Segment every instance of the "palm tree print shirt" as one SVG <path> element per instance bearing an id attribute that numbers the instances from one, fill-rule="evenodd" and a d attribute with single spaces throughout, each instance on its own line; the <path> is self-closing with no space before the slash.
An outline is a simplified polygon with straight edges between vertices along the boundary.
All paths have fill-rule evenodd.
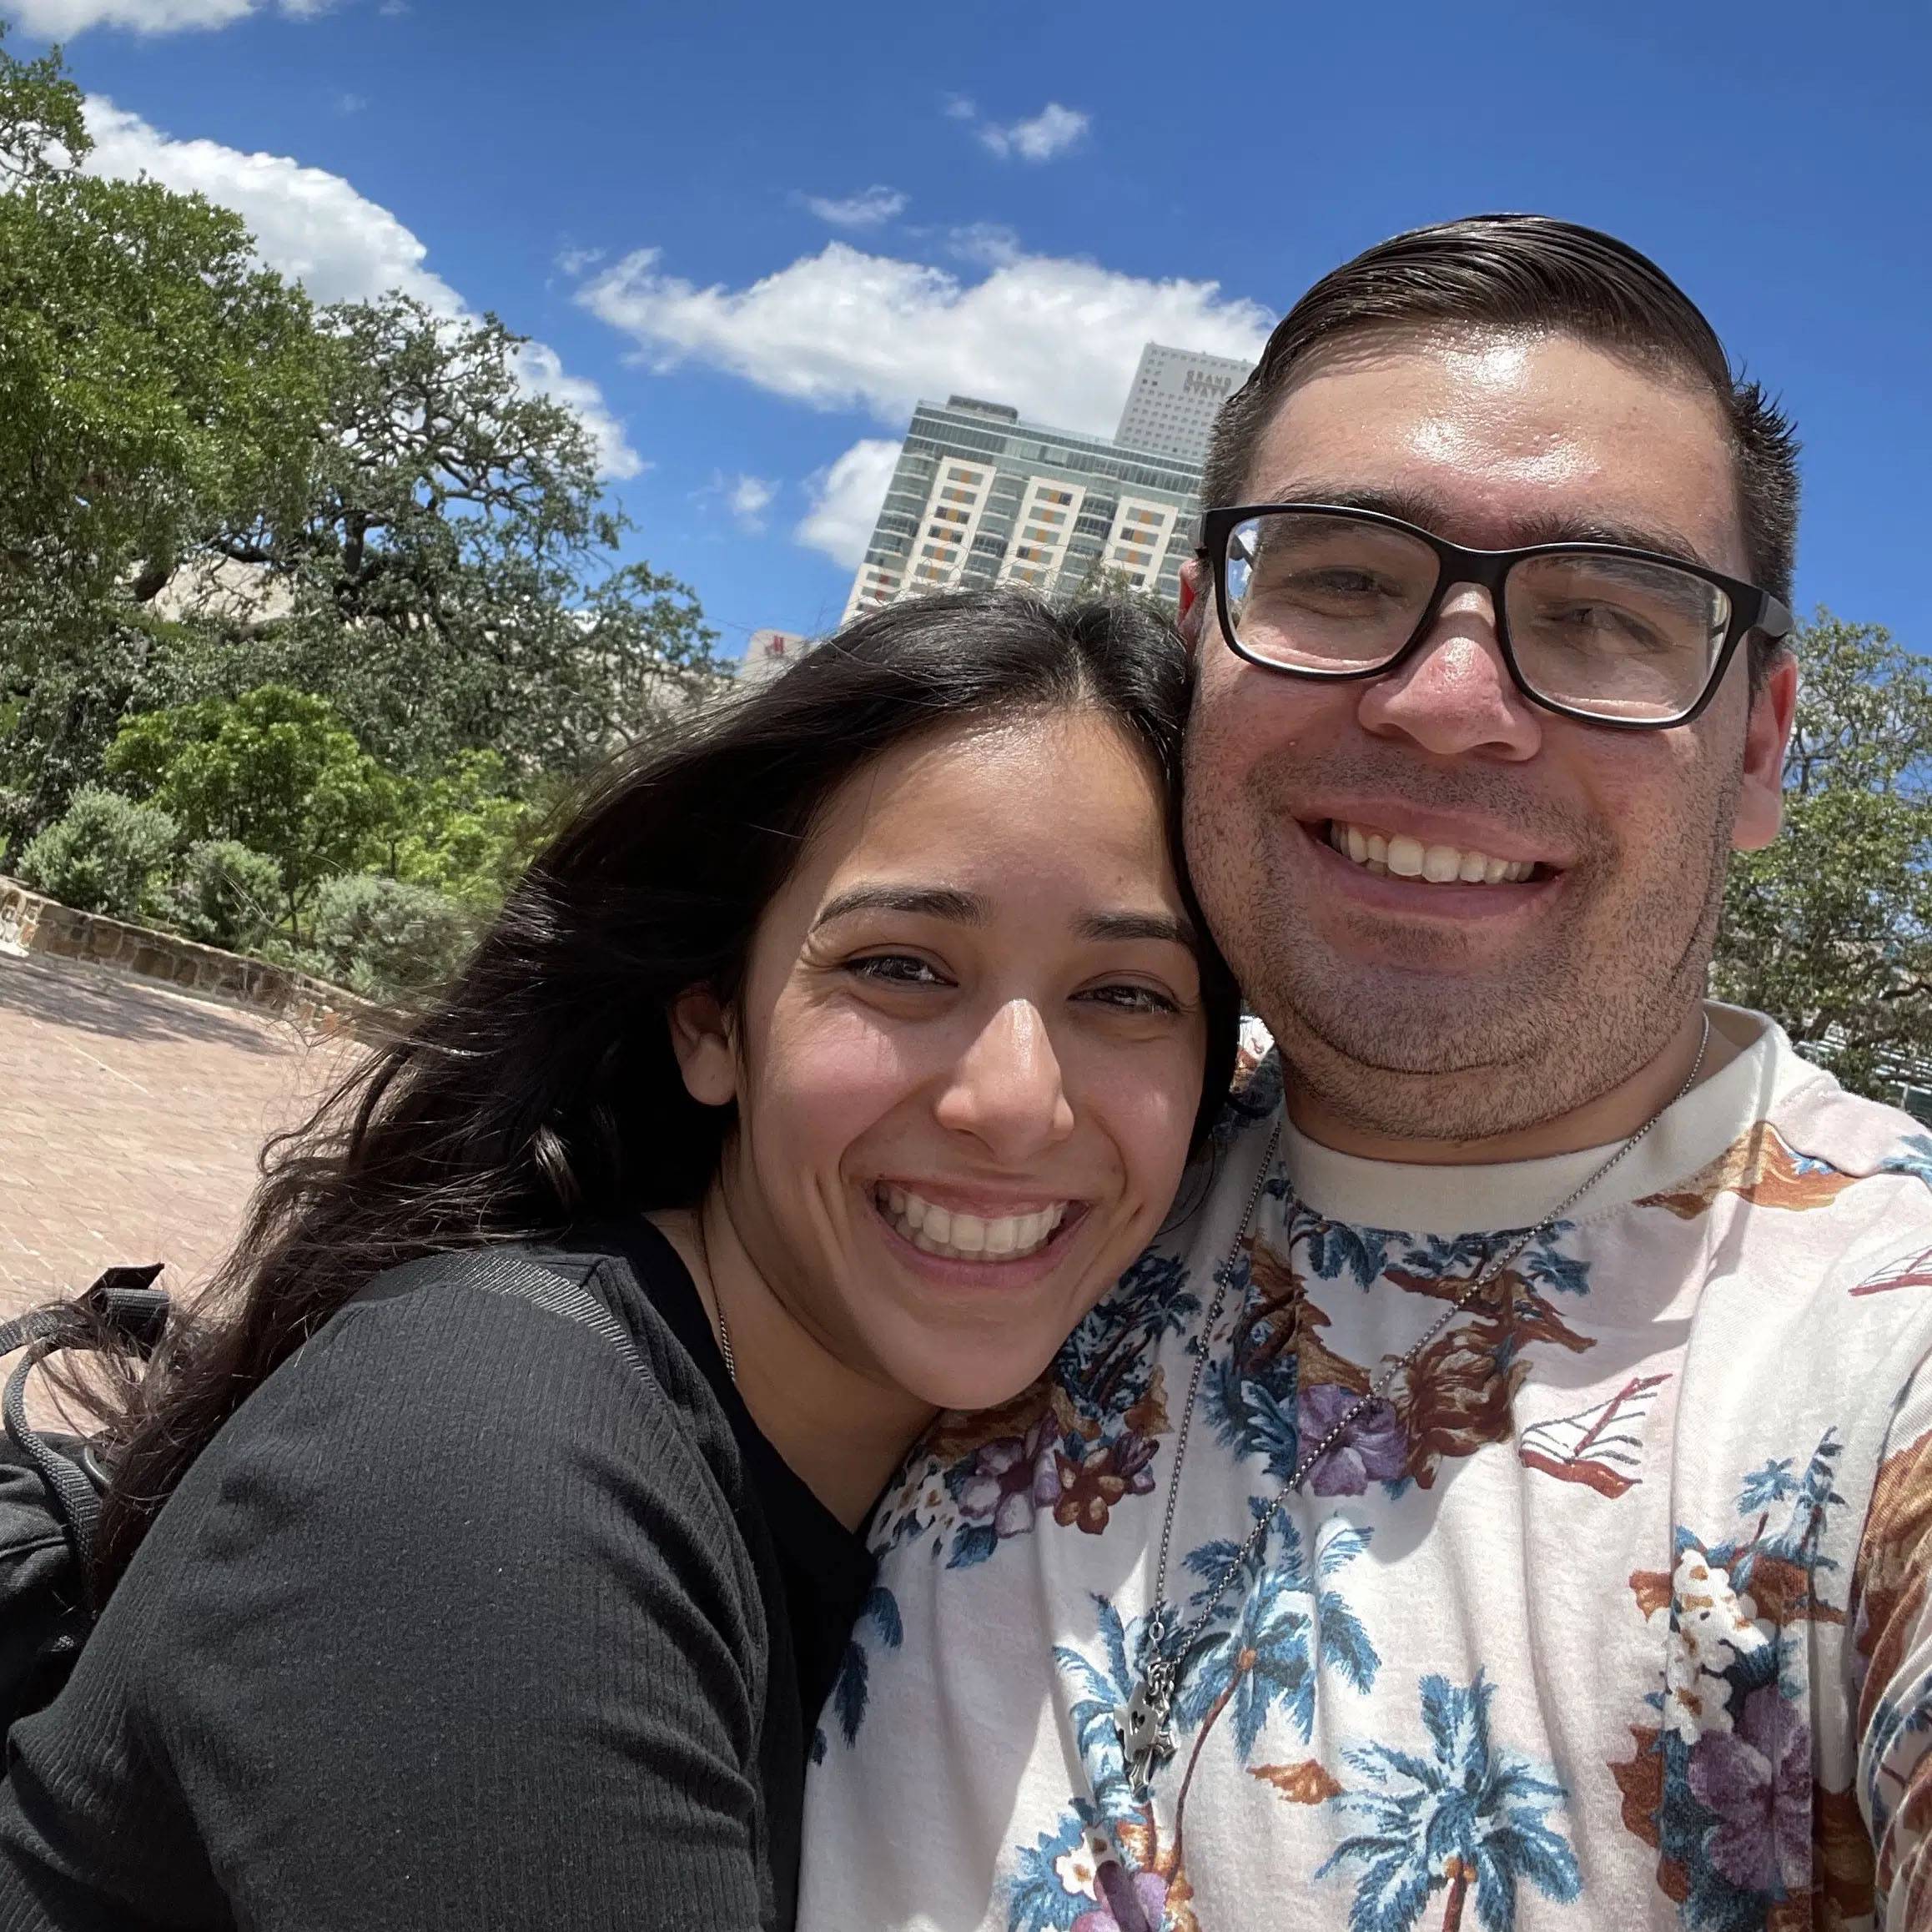
<path id="1" fill-rule="evenodd" d="M 1687 1927 L 1710 1932 L 1932 1926 L 1932 1137 L 1909 1117 L 1847 1094 L 1759 1016 L 1713 1007 L 1713 1024 L 1741 1049 L 1404 1371 L 1290 1502 L 1186 1655 L 1173 1714 L 1174 1749 L 1144 1792 L 1129 1783 L 1114 1721 L 1140 1662 L 1180 1409 L 1198 1358 L 1202 1370 L 1170 1560 L 1169 1597 L 1188 1623 L 1296 1462 L 1427 1330 L 1486 1260 L 1587 1176 L 1609 1150 L 1490 1169 L 1409 1168 L 1341 1156 L 1285 1130 L 1214 1332 L 1201 1326 L 1280 1107 L 1278 1069 L 1264 1059 L 1235 1099 L 1205 1204 L 1141 1259 L 1070 1339 L 1045 1381 L 996 1412 L 943 1419 L 879 1508 L 873 1534 L 883 1567 L 820 1727 L 805 1834 L 804 1932 L 893 1927 L 949 1932 L 1325 1932 Z"/>

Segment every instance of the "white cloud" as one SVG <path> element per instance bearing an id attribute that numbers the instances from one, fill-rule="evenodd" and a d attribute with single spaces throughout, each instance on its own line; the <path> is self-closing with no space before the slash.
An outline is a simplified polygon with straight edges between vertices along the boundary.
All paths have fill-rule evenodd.
<path id="1" fill-rule="evenodd" d="M 1019 259 L 1023 253 L 1017 232 L 1004 224 L 983 220 L 953 227 L 946 237 L 948 250 L 958 259 L 989 267 L 1002 266 Z"/>
<path id="2" fill-rule="evenodd" d="M 98 26 L 118 27 L 148 35 L 220 28 L 263 8 L 264 0 L 6 0 L 3 10 L 13 16 L 25 32 L 44 38 L 63 40 Z M 310 18 L 329 10 L 336 0 L 267 0 L 269 9 L 295 18 Z"/>
<path id="3" fill-rule="evenodd" d="M 940 268 L 863 252 L 838 241 L 742 289 L 702 288 L 662 272 L 657 249 L 634 252 L 583 286 L 576 299 L 607 323 L 631 336 L 647 365 L 663 370 L 687 360 L 732 373 L 770 392 L 826 410 L 863 408 L 898 427 L 918 398 L 959 392 L 1011 405 L 1031 420 L 1090 433 L 1112 434 L 1144 345 L 1149 341 L 1253 360 L 1273 319 L 1257 303 L 1225 296 L 1215 282 L 1144 279 L 1076 259 L 1019 254 L 970 284 Z"/>
<path id="4" fill-rule="evenodd" d="M 301 282 L 317 301 L 362 299 L 395 287 L 418 297 L 441 312 L 460 313 L 463 305 L 453 288 L 425 266 L 427 247 L 387 210 L 365 198 L 341 177 L 282 156 L 242 152 L 206 139 L 174 139 L 102 97 L 88 97 L 86 120 L 97 144 L 84 164 L 88 173 L 124 179 L 148 174 L 179 192 L 196 192 L 243 216 L 255 236 L 265 262 Z"/>
<path id="5" fill-rule="evenodd" d="M 947 96 L 944 113 L 948 118 L 971 122 L 978 118 L 977 105 L 970 97 L 957 94 Z"/>
<path id="6" fill-rule="evenodd" d="M 900 451 L 900 444 L 888 440 L 866 439 L 853 445 L 828 467 L 807 480 L 813 506 L 792 533 L 798 542 L 818 551 L 848 569 L 855 569 L 863 559 Z"/>
<path id="7" fill-rule="evenodd" d="M 877 226 L 898 215 L 908 204 L 906 194 L 882 184 L 876 184 L 846 198 L 806 197 L 805 204 L 811 212 L 830 224 L 839 227 L 860 228 Z"/>
<path id="8" fill-rule="evenodd" d="M 1081 141 L 1091 125 L 1089 114 L 1051 101 L 1034 117 L 1004 125 L 987 122 L 977 129 L 981 143 L 1002 158 L 1015 158 L 1039 164 L 1054 158 Z"/>
<path id="9" fill-rule="evenodd" d="M 601 247 L 586 248 L 570 246 L 559 250 L 556 264 L 560 272 L 571 279 L 576 279 L 589 268 L 594 266 L 604 259 L 607 251 Z"/>
<path id="10" fill-rule="evenodd" d="M 206 139 L 175 140 L 103 98 L 88 98 L 87 124 L 97 143 L 84 165 L 93 174 L 125 179 L 147 174 L 180 192 L 197 192 L 242 215 L 254 234 L 264 261 L 302 284 L 319 303 L 369 299 L 394 288 L 414 295 L 439 314 L 456 317 L 470 313 L 456 290 L 426 265 L 426 246 L 389 211 L 361 195 L 343 178 L 280 155 L 243 153 Z M 521 370 L 531 387 L 578 409 L 598 443 L 603 471 L 614 478 L 636 475 L 642 465 L 593 381 L 567 375 L 553 350 L 533 341 L 520 353 Z"/>
<path id="11" fill-rule="evenodd" d="M 764 527 L 763 514 L 777 496 L 777 485 L 765 479 L 752 475 L 739 475 L 729 481 L 726 488 L 726 501 L 733 516 L 748 533 L 761 533 Z"/>

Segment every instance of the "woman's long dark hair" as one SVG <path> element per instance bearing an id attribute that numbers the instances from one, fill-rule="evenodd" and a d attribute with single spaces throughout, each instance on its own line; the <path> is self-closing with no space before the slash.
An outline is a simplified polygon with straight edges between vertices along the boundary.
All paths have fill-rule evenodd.
<path id="1" fill-rule="evenodd" d="M 300 1129 L 270 1145 L 243 1233 L 195 1318 L 184 1324 L 108 1430 L 114 1477 L 106 1497 L 93 1582 L 104 1599 L 184 1472 L 246 1396 L 376 1273 L 429 1252 L 559 1235 L 578 1220 L 697 1203 L 714 1175 L 732 1116 L 688 1097 L 670 1045 L 666 1009 L 686 988 L 708 984 L 727 1004 L 738 994 L 754 930 L 831 793 L 873 758 L 912 737 L 986 714 L 1082 707 L 1113 718 L 1148 754 L 1166 790 L 1173 852 L 1180 869 L 1178 791 L 1189 678 L 1181 643 L 1157 618 L 1124 601 L 1054 606 L 1024 593 L 932 595 L 861 618 L 773 681 L 612 760 L 520 883 L 459 976 L 407 1033 L 374 1051 Z M 1239 999 L 1225 964 L 1213 954 L 1201 962 L 1210 1039 L 1197 1140 L 1227 1089 L 1235 1051 Z"/>

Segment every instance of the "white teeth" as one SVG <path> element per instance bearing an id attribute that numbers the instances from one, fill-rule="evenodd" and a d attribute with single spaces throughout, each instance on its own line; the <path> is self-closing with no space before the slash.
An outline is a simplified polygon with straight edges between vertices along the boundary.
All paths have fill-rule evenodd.
<path id="1" fill-rule="evenodd" d="M 1044 1246 L 1059 1227 L 1072 1204 L 1064 1203 L 1019 1215 L 984 1217 L 945 1209 L 892 1184 L 882 1184 L 875 1191 L 875 1200 L 902 1235 L 923 1251 L 954 1260 L 993 1260 L 1020 1258 Z"/>
<path id="2" fill-rule="evenodd" d="M 1398 835 L 1389 839 L 1386 862 L 1391 873 L 1401 877 L 1419 877 L 1423 870 L 1425 851 L 1420 842 L 1408 836 Z"/>
<path id="3" fill-rule="evenodd" d="M 1387 835 L 1351 823 L 1331 820 L 1326 841 L 1337 851 L 1377 876 L 1392 875 L 1438 883 L 1522 883 L 1529 879 L 1536 869 L 1533 861 L 1505 861 L 1478 851 L 1442 845 L 1426 845 L 1409 835 Z"/>

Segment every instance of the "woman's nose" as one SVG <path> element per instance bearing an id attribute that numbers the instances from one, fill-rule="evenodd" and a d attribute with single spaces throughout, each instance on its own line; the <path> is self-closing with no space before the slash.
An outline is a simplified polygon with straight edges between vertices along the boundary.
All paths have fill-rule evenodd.
<path id="1" fill-rule="evenodd" d="M 1064 1140 L 1074 1126 L 1073 1113 L 1064 1089 L 1061 1070 L 1044 1019 L 1032 1002 L 1015 999 L 1001 1006 L 979 1030 L 953 1070 L 935 1109 L 941 1125 L 974 1136 L 1001 1162 L 1019 1163 Z"/>

